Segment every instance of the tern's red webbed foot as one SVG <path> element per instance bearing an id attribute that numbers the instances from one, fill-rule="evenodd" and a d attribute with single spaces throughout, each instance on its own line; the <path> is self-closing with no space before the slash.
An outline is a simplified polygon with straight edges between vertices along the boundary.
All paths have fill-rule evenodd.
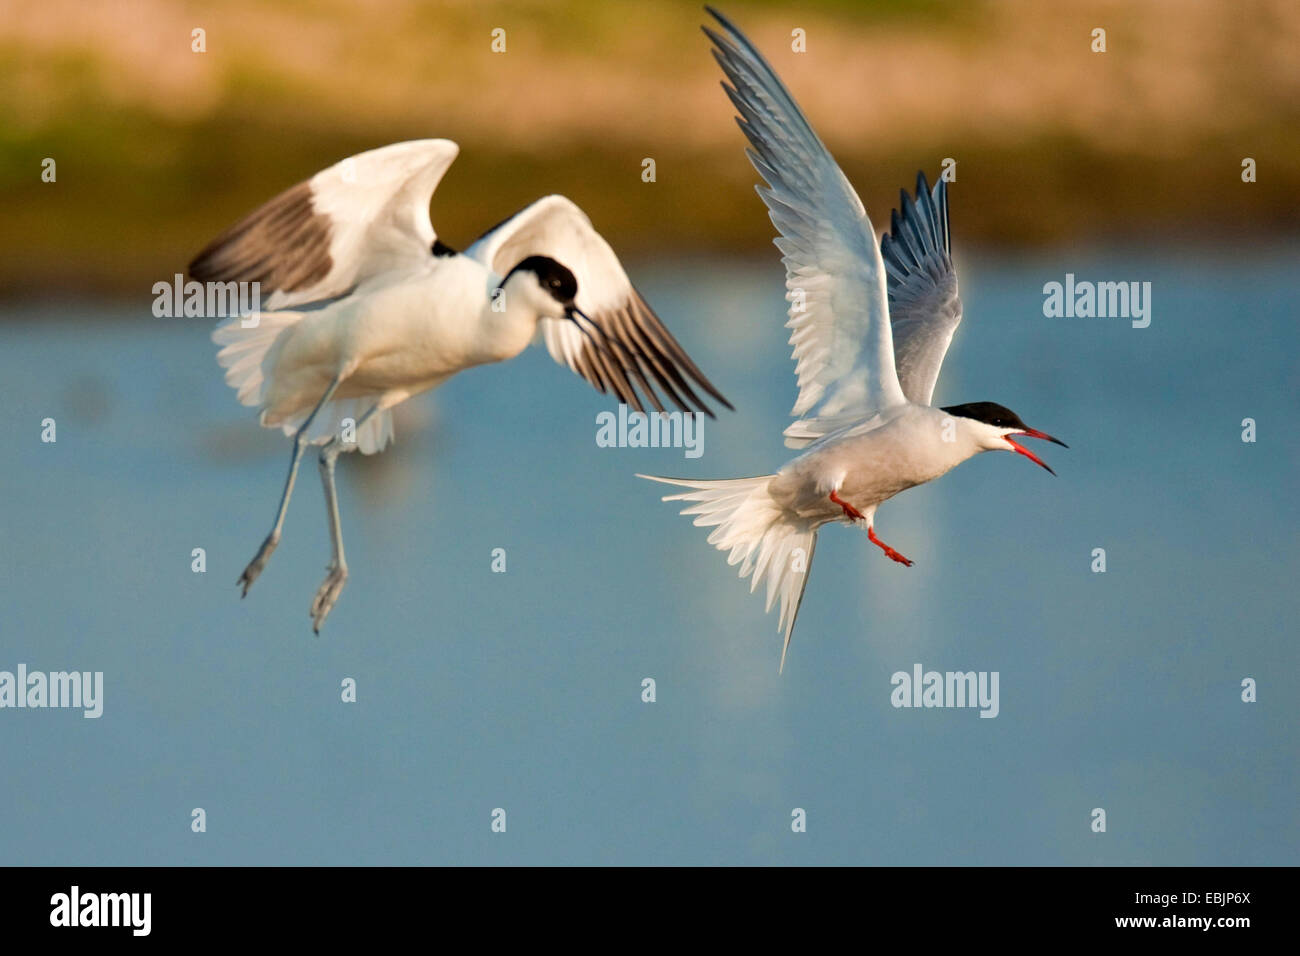
<path id="1" fill-rule="evenodd" d="M 901 563 L 908 567 L 913 566 L 914 562 L 883 542 L 876 536 L 872 527 L 868 525 L 868 531 L 870 540 L 884 551 L 885 555 L 896 562 Z"/>
<path id="2" fill-rule="evenodd" d="M 850 504 L 838 496 L 837 492 L 833 490 L 830 494 L 830 500 L 842 508 L 845 516 L 855 520 L 862 520 L 865 516 Z"/>

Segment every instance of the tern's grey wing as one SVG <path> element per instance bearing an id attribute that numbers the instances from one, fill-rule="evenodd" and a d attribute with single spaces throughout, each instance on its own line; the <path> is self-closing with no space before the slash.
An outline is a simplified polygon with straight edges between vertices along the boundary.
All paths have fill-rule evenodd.
<path id="1" fill-rule="evenodd" d="M 923 172 L 918 173 L 915 201 L 902 190 L 899 210 L 892 211 L 890 232 L 881 237 L 881 251 L 888 276 L 888 297 L 896 368 L 899 382 L 909 402 L 930 405 L 940 368 L 962 314 L 957 279 L 951 258 L 948 201 L 945 181 L 941 179 L 931 192 Z"/>
<path id="2" fill-rule="evenodd" d="M 720 23 L 725 36 L 708 27 L 703 28 L 714 44 L 713 54 L 731 83 L 722 85 L 740 115 L 738 123 L 750 142 L 749 158 L 768 185 L 757 187 L 781 236 L 775 240 L 786 266 L 789 321 L 799 394 L 791 414 L 807 417 L 786 429 L 787 444 L 800 445 L 825 432 L 827 422 L 866 416 L 905 400 L 896 375 L 886 293 L 885 269 L 870 220 L 857 194 L 775 72 L 743 34 L 717 11 L 706 8 Z"/>

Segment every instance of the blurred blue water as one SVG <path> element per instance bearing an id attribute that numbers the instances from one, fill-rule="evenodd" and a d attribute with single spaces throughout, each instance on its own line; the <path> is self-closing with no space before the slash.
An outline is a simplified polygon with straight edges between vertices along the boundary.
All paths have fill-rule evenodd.
<path id="1" fill-rule="evenodd" d="M 345 456 L 339 469 L 351 581 L 319 639 L 306 613 L 329 553 L 315 464 L 305 465 L 279 553 L 244 602 L 234 582 L 270 525 L 289 446 L 258 427 L 221 381 L 204 322 L 150 319 L 147 298 L 129 310 L 56 305 L 8 310 L 0 326 L 8 428 L 0 490 L 0 668 L 104 671 L 104 717 L 54 710 L 0 710 L 0 864 L 478 863 L 1295 864 L 1300 856 L 1297 773 L 1296 329 L 1292 261 L 1243 253 L 1235 262 L 1174 250 L 962 262 L 966 313 L 935 398 L 944 404 L 996 399 L 1072 446 L 1045 446 L 1057 480 L 1012 455 L 986 455 L 883 506 L 876 527 L 917 566 L 893 565 L 856 530 L 825 531 L 784 676 L 775 621 L 695 528 L 634 471 L 717 478 L 770 472 L 787 457 L 780 438 L 794 394 L 776 263 L 661 263 L 633 270 L 645 294 L 739 410 L 705 426 L 705 456 L 688 461 L 678 449 L 598 449 L 595 414 L 614 406 L 534 349 L 516 362 L 466 373 L 398 419 L 398 444 L 376 460 Z M 890 674 L 919 662 L 928 669 L 1000 671 L 1001 715 L 890 707 Z M 1153 282 L 1153 323 L 1141 331 L 1118 319 L 1044 319 L 1041 287 L 1064 276 Z M 1258 680 L 1259 703 L 1240 702 L 1242 678 Z M 1090 832 L 1091 808 L 1107 809 L 1107 833 Z M 343 678 L 357 679 L 358 703 L 339 701 Z M 57 419 L 57 444 L 39 441 L 43 418 Z M 1106 548 L 1108 573 L 1090 573 L 1093 548 Z M 1240 441 L 1242 418 L 1258 421 L 1258 443 Z M 807 810 L 808 833 L 791 833 L 792 808 Z M 507 833 L 490 832 L 494 807 L 507 809 Z M 207 811 L 207 833 L 190 832 L 193 807 Z M 191 572 L 192 548 L 206 548 L 207 573 Z M 642 678 L 657 680 L 657 703 L 641 702 Z M 490 572 L 495 547 L 507 549 L 507 573 Z"/>

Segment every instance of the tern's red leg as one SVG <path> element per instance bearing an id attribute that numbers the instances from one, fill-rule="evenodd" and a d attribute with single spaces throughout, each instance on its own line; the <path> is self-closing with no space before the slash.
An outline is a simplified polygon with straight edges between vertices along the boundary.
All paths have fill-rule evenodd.
<path id="1" fill-rule="evenodd" d="M 865 516 L 850 504 L 838 496 L 837 492 L 833 490 L 830 494 L 830 500 L 841 507 L 848 518 L 862 520 Z"/>
<path id="2" fill-rule="evenodd" d="M 868 531 L 870 540 L 882 549 L 887 556 L 896 562 L 904 564 L 906 566 L 910 567 L 915 563 L 907 558 L 891 547 L 887 545 L 876 536 L 873 529 L 869 524 Z"/>

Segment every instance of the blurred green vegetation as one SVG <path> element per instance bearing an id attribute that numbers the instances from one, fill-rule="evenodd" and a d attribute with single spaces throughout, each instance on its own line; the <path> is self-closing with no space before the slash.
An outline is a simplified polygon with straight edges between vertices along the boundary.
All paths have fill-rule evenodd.
<path id="1" fill-rule="evenodd" d="M 434 224 L 445 241 L 462 248 L 487 226 L 542 194 L 560 191 L 578 201 L 625 257 L 765 251 L 771 231 L 704 36 L 702 5 L 676 0 L 513 2 L 230 0 L 217 6 L 160 0 L 90 3 L 26 0 L 0 27 L 0 294 L 103 293 L 136 296 L 183 266 L 210 237 L 272 195 L 349 154 L 402 139 L 442 136 L 460 141 L 462 152 L 433 201 Z M 1296 231 L 1300 193 L 1300 5 L 1289 2 L 1081 3 L 822 0 L 797 4 L 764 0 L 718 4 L 765 50 L 859 189 L 878 229 L 919 167 L 933 178 L 943 156 L 959 160 L 953 202 L 957 243 L 1039 244 L 1149 239 L 1264 240 Z M 1250 155 L 1259 163 L 1259 183 L 1241 183 L 1241 160 Z M 1090 52 L 1090 30 L 1107 28 L 1108 52 Z M 807 30 L 807 53 L 790 51 L 790 30 Z M 490 52 L 494 27 L 506 29 L 507 53 Z M 207 53 L 191 52 L 190 30 L 205 29 Z M 43 158 L 57 161 L 57 183 L 40 181 Z M 641 182 L 642 158 L 656 159 L 657 182 Z"/>

